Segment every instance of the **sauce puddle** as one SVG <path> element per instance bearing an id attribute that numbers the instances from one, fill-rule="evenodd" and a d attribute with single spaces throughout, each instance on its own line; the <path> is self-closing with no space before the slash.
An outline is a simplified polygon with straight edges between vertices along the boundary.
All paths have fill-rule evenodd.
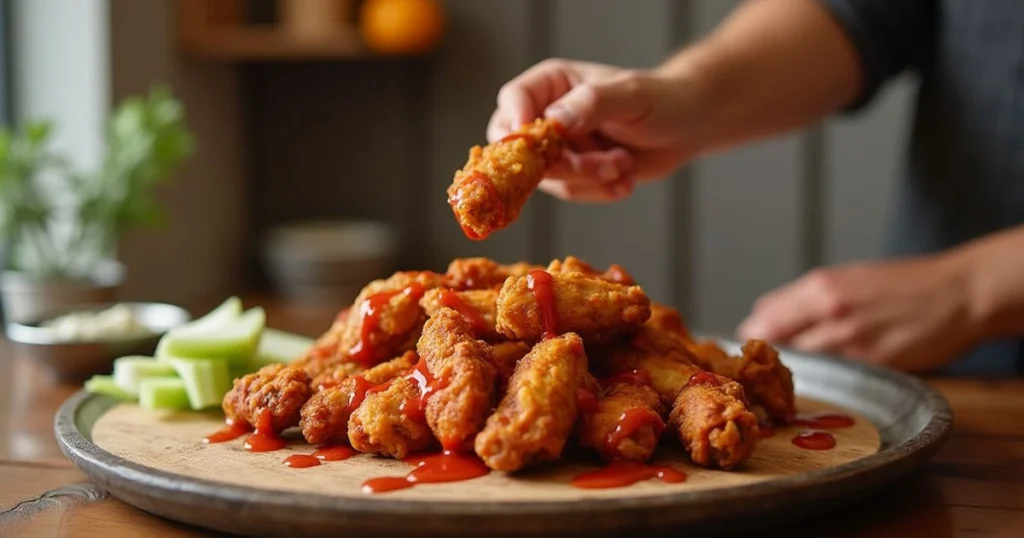
<path id="1" fill-rule="evenodd" d="M 805 431 L 799 433 L 792 439 L 792 443 L 799 447 L 810 450 L 826 450 L 834 448 L 836 444 L 835 438 L 829 432 L 815 431 Z"/>
<path id="2" fill-rule="evenodd" d="M 404 477 L 380 477 L 369 479 L 362 484 L 362 490 L 367 494 L 381 493 L 410 488 L 420 484 L 455 482 L 468 480 L 487 475 L 490 471 L 479 458 L 474 455 L 470 455 L 448 451 L 437 454 L 419 455 L 407 457 L 404 461 L 416 467 Z"/>
<path id="3" fill-rule="evenodd" d="M 664 483 L 680 483 L 686 481 L 686 473 L 670 467 L 629 461 L 615 461 L 603 468 L 582 473 L 572 478 L 570 484 L 575 487 L 585 489 L 604 489 L 626 487 L 641 481 L 658 478 Z"/>
<path id="4" fill-rule="evenodd" d="M 203 442 L 209 444 L 222 443 L 236 439 L 252 431 L 249 425 L 242 422 L 228 420 L 225 427 L 204 438 Z"/>

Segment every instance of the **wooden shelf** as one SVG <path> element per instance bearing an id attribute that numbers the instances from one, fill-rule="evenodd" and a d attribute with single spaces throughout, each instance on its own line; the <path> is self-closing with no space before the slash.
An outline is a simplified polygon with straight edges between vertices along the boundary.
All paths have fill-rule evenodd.
<path id="1" fill-rule="evenodd" d="M 182 50 L 189 54 L 215 60 L 230 61 L 309 60 L 326 59 L 371 59 L 380 57 L 368 51 L 355 31 L 341 33 L 336 38 L 309 40 L 295 37 L 280 29 L 273 27 L 238 26 L 219 28 L 196 34 L 183 36 L 180 42 Z"/>

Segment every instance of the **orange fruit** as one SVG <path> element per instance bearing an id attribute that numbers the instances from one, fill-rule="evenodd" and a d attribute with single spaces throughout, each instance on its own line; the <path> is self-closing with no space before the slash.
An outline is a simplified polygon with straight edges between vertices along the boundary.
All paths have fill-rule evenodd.
<path id="1" fill-rule="evenodd" d="M 438 43 L 444 32 L 444 18 L 443 11 L 437 0 L 365 0 L 360 9 L 360 25 L 364 40 L 369 48 L 376 52 L 386 54 L 411 54 L 429 51 Z"/>

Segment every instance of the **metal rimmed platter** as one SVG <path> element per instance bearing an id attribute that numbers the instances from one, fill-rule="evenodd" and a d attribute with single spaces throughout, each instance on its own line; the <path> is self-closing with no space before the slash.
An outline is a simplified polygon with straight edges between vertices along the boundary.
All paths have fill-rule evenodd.
<path id="1" fill-rule="evenodd" d="M 828 511 L 867 495 L 933 456 L 945 441 L 953 420 L 947 400 L 915 378 L 872 366 L 784 351 L 781 358 L 793 370 L 799 396 L 849 411 L 864 423 L 863 434 L 871 437 L 870 449 L 861 453 L 848 452 L 843 460 L 827 465 L 794 451 L 792 472 L 783 472 L 786 440 L 775 441 L 760 462 L 736 473 L 697 471 L 687 483 L 660 488 L 661 484 L 639 484 L 610 493 L 572 495 L 558 478 L 566 475 L 558 470 L 522 478 L 486 477 L 476 486 L 474 481 L 415 488 L 416 494 L 362 496 L 353 478 L 401 463 L 372 458 L 339 462 L 336 468 L 280 475 L 277 467 L 250 459 L 253 477 L 267 472 L 267 480 L 237 480 L 236 458 L 256 456 L 234 448 L 201 456 L 189 421 L 217 419 L 189 417 L 156 423 L 161 431 L 135 447 L 123 445 L 124 433 L 146 419 L 108 398 L 79 393 L 66 402 L 56 417 L 56 435 L 66 455 L 112 494 L 148 512 L 190 524 L 232 533 L 288 535 L 480 536 L 607 535 L 624 531 L 679 530 L 700 531 L 747 530 Z M 204 457 L 219 463 L 198 469 L 193 464 Z M 725 348 L 736 348 L 733 342 L 723 341 Z"/>

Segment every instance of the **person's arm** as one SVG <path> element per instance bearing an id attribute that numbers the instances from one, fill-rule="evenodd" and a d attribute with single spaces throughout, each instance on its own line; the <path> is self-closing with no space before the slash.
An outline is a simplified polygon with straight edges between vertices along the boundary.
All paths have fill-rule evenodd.
<path id="1" fill-rule="evenodd" d="M 954 250 L 947 254 L 954 263 L 962 267 L 966 277 L 969 316 L 980 339 L 986 339 L 1024 335 L 1024 224 L 999 233 L 983 237 Z"/>
<path id="2" fill-rule="evenodd" d="M 656 72 L 679 82 L 679 88 L 692 87 L 693 108 L 698 111 L 687 127 L 687 139 L 697 154 L 805 126 L 842 107 L 861 104 L 887 79 L 906 68 L 914 58 L 930 28 L 930 0 L 750 0 L 735 10 L 710 36 L 667 60 Z"/>

